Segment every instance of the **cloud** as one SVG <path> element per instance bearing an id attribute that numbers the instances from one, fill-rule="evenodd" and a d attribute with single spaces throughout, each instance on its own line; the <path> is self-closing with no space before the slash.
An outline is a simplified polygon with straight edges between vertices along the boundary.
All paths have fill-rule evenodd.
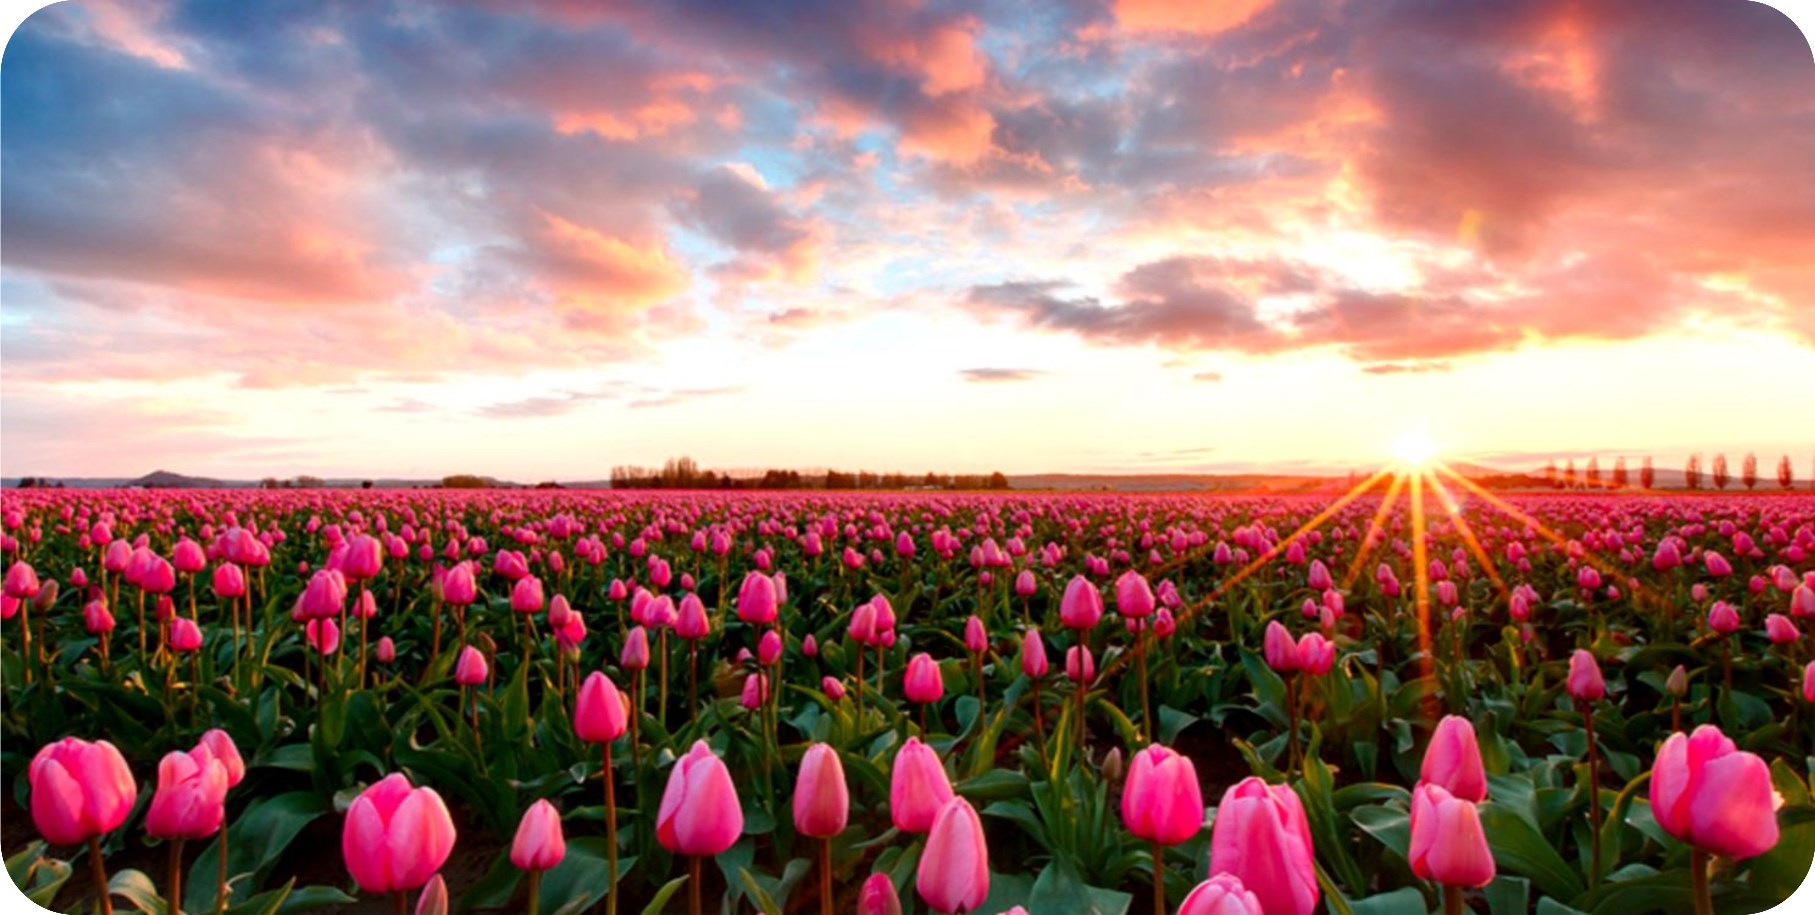
<path id="1" fill-rule="evenodd" d="M 720 386 L 712 387 L 667 390 L 653 389 L 645 389 L 642 397 L 629 401 L 628 406 L 633 409 L 643 409 L 670 406 L 692 400 L 737 393 L 744 389 L 740 386 Z"/>
<path id="2" fill-rule="evenodd" d="M 999 383 L 1032 380 L 1047 374 L 1044 370 L 1019 368 L 982 367 L 959 370 L 958 374 L 967 381 L 975 383 Z"/>
<path id="3" fill-rule="evenodd" d="M 1215 370 L 1205 370 L 1196 372 L 1191 376 L 1193 380 L 1203 382 L 1219 382 L 1225 379 L 1225 373 Z"/>
<path id="4" fill-rule="evenodd" d="M 1425 361 L 1373 363 L 1362 367 L 1364 373 L 1376 375 L 1409 374 L 1438 373 L 1450 371 L 1451 367 L 1448 362 L 1436 360 Z"/>

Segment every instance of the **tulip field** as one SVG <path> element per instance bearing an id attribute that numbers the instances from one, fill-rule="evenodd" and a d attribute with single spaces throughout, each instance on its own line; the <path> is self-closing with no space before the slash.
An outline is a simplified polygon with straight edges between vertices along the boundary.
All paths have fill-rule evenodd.
<path id="1" fill-rule="evenodd" d="M 1379 915 L 1764 911 L 1797 890 L 1815 856 L 1815 495 L 1488 491 L 1440 467 L 1371 477 L 1349 491 L 1288 495 L 641 492 L 552 490 L 8 491 L 4 494 L 4 622 L 0 624 L 4 854 L 11 880 L 54 912 L 282 914 L 307 912 L 1122 913 Z"/>

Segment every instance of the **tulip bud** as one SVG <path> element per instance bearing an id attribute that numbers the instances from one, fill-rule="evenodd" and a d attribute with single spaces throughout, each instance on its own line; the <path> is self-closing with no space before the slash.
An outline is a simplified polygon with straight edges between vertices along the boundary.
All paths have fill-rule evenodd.
<path id="1" fill-rule="evenodd" d="M 525 871 L 546 871 L 558 865 L 565 857 L 566 846 L 559 813 L 547 799 L 540 799 L 530 806 L 523 815 L 510 850 L 510 858 L 514 867 Z"/>

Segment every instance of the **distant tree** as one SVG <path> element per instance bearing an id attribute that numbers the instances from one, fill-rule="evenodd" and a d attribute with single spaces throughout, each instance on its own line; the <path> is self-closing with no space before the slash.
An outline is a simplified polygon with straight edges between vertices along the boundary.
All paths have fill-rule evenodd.
<path id="1" fill-rule="evenodd" d="M 1544 473 L 1544 478 L 1546 485 L 1555 488 L 1558 484 L 1558 468 L 1553 458 L 1547 464 Z"/>
<path id="2" fill-rule="evenodd" d="M 1655 472 L 1651 456 L 1648 455 L 1644 457 L 1640 473 L 1640 484 L 1641 488 L 1649 490 L 1653 487 L 1655 480 Z"/>
<path id="3" fill-rule="evenodd" d="M 1731 479 L 1726 458 L 1723 452 L 1715 456 L 1712 463 L 1711 478 L 1717 489 L 1724 490 Z"/>
<path id="4" fill-rule="evenodd" d="M 22 477 L 19 481 L 16 488 L 24 489 L 37 488 L 37 481 L 35 477 Z"/>
<path id="5" fill-rule="evenodd" d="M 1612 476 L 1612 483 L 1617 488 L 1626 488 L 1629 483 L 1629 478 L 1626 461 L 1624 455 L 1617 457 Z"/>
<path id="6" fill-rule="evenodd" d="M 1010 484 L 1006 476 L 1000 471 L 991 473 L 988 479 L 986 488 L 993 490 L 1009 490 Z"/>
<path id="7" fill-rule="evenodd" d="M 1586 483 L 1589 488 L 1598 488 L 1601 477 L 1598 461 L 1598 456 L 1591 456 L 1586 466 L 1585 473 L 1585 477 Z"/>
<path id="8" fill-rule="evenodd" d="M 472 474 L 457 474 L 443 477 L 441 481 L 441 487 L 449 489 L 475 489 L 486 488 L 487 484 L 483 478 Z"/>
<path id="9" fill-rule="evenodd" d="M 310 489 L 317 489 L 325 487 L 325 481 L 318 477 L 307 475 L 300 475 L 295 478 L 295 484 L 297 488 Z"/>
<path id="10" fill-rule="evenodd" d="M 1780 457 L 1777 467 L 1777 479 L 1781 488 L 1787 491 L 1793 488 L 1794 478 L 1792 463 L 1790 457 L 1786 454 Z"/>
<path id="11" fill-rule="evenodd" d="M 1748 452 L 1742 460 L 1741 482 L 1749 492 L 1754 489 L 1758 481 L 1758 474 L 1757 459 L 1754 453 Z"/>
<path id="12" fill-rule="evenodd" d="M 1684 472 L 1684 480 L 1686 488 L 1697 491 L 1700 487 L 1702 480 L 1702 457 L 1700 453 L 1693 453 L 1687 459 Z"/>
<path id="13" fill-rule="evenodd" d="M 374 482 L 368 479 L 362 481 L 361 486 L 362 489 L 369 490 L 373 488 Z"/>
<path id="14" fill-rule="evenodd" d="M 1572 489 L 1576 487 L 1578 480 L 1577 473 L 1573 458 L 1569 458 L 1567 462 L 1564 477 L 1564 487 L 1568 489 Z"/>

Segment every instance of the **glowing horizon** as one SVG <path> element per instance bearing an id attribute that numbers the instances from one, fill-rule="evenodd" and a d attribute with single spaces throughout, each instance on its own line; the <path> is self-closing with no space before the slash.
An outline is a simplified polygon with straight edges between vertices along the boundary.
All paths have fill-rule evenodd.
<path id="1" fill-rule="evenodd" d="M 1653 460 L 1672 474 L 1690 453 L 1756 454 L 1767 479 L 1781 454 L 1809 479 L 1815 398 L 1796 396 L 1815 374 L 1815 202 L 1799 193 L 1815 148 L 1815 61 L 1795 24 L 1763 4 L 1561 2 L 1486 5 L 1245 3 L 1212 17 L 1163 0 L 1069 0 L 1032 9 L 996 4 L 800 4 L 781 16 L 710 0 L 661 5 L 379 3 L 347 8 L 73 0 L 38 11 L 9 40 L 1 76 L 0 475 L 129 478 L 157 469 L 221 478 L 493 476 L 521 481 L 605 479 L 611 468 L 691 455 L 703 467 L 1031 473 L 1364 473 L 1405 456 L 1398 438 L 1422 429 L 1417 459 L 1531 472 L 1550 460 Z"/>

